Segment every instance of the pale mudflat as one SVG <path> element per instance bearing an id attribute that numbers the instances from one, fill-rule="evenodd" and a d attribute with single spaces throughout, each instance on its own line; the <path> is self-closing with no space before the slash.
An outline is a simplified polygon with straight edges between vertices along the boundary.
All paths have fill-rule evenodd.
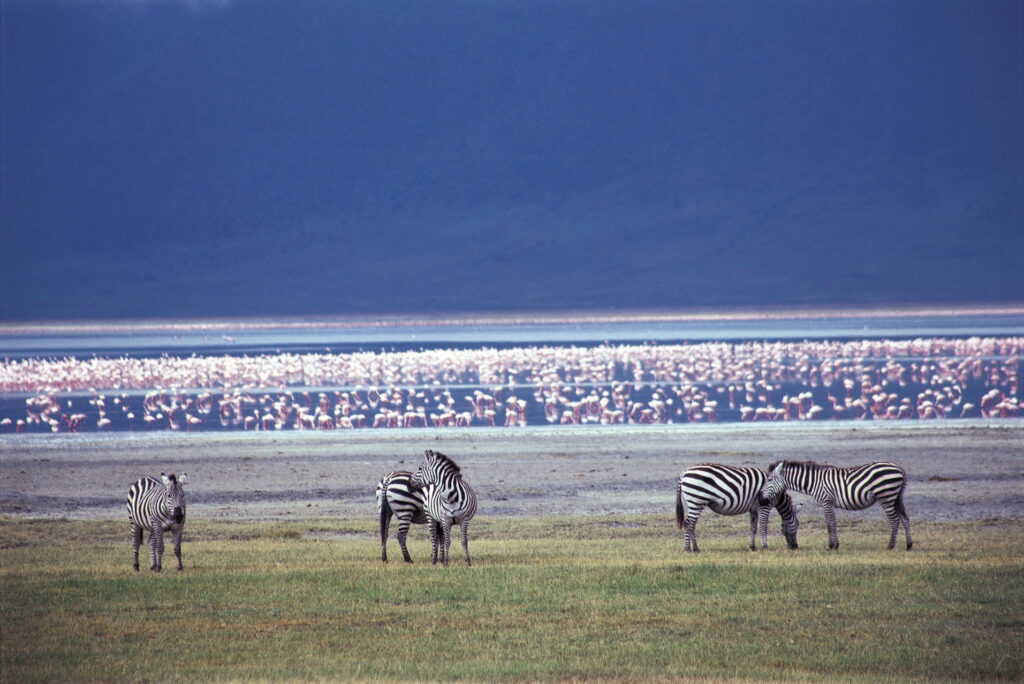
<path id="1" fill-rule="evenodd" d="M 524 516 L 577 513 L 599 515 L 658 513 L 673 516 L 675 482 L 683 468 L 702 461 L 765 467 L 776 459 L 810 459 L 842 466 L 887 459 L 901 464 L 910 476 L 906 502 L 912 520 L 1024 519 L 1024 422 L 979 420 L 905 423 L 747 424 L 651 426 L 487 428 L 306 432 L 21 435 L 0 437 L 0 516 L 121 519 L 128 486 L 139 477 L 167 472 L 188 472 L 189 519 L 244 520 L 337 517 L 376 517 L 374 485 L 383 474 L 395 469 L 415 469 L 426 447 L 449 454 L 462 466 L 465 478 L 479 491 L 481 516 Z M 840 512 L 841 517 L 883 517 L 875 506 L 865 512 Z"/>

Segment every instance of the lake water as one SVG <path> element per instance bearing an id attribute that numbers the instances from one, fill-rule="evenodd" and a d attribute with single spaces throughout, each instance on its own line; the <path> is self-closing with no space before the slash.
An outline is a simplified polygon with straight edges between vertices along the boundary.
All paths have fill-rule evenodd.
<path id="1" fill-rule="evenodd" d="M 981 310 L 783 313 L 690 314 L 616 314 L 559 316 L 398 319 L 219 321 L 157 321 L 151 322 L 0 325 L 0 359 L 122 357 L 146 358 L 164 355 L 211 357 L 362 351 L 379 353 L 440 348 L 512 347 L 658 343 L 943 338 L 994 337 L 1024 337 L 1024 309 L 1005 308 Z M 125 390 L 117 401 L 122 410 L 101 412 L 86 391 L 63 392 L 60 414 L 83 413 L 86 417 L 84 430 L 95 430 L 104 414 L 113 421 L 106 429 L 123 430 L 146 429 L 139 421 L 145 389 Z M 801 392 L 813 396 L 813 403 L 826 407 L 837 388 L 791 382 L 776 385 L 757 399 L 758 406 L 778 407 Z M 718 403 L 715 421 L 741 420 L 740 400 L 734 403 L 724 383 L 701 385 L 702 401 Z M 25 402 L 34 392 L 0 394 L 0 432 L 15 430 L 14 421 L 26 418 Z M 648 383 L 640 384 L 632 397 L 633 405 L 647 406 L 659 392 L 680 394 L 675 383 Z M 464 379 L 446 384 L 463 409 L 476 390 L 487 392 L 493 388 Z M 1019 375 L 1019 359 L 986 358 L 986 362 L 1014 366 L 997 386 L 1018 401 L 1019 390 L 1008 379 Z M 918 397 L 932 388 L 922 380 L 886 390 L 898 392 L 901 399 Z M 300 385 L 288 388 L 298 393 L 326 392 L 333 404 L 348 386 L 311 387 Z M 979 382 L 962 390 L 962 401 L 977 404 L 991 385 Z M 549 419 L 542 404 L 531 400 L 527 409 L 529 424 L 542 424 Z M 206 416 L 198 430 L 243 429 L 237 419 L 225 426 Z M 186 388 L 177 401 L 194 400 L 203 390 Z M 247 398 L 245 416 L 267 407 Z M 24 431 L 49 431 L 47 424 L 25 424 Z M 410 395 L 418 390 L 440 391 L 430 384 L 406 388 Z M 586 387 L 607 396 L 612 386 Z M 528 397 L 533 388 L 520 385 L 518 391 Z M 439 399 L 432 395 L 425 401 L 433 407 Z M 677 409 L 685 399 L 677 396 Z M 127 419 L 129 408 L 135 420 Z M 627 373 L 619 381 L 631 379 Z"/>

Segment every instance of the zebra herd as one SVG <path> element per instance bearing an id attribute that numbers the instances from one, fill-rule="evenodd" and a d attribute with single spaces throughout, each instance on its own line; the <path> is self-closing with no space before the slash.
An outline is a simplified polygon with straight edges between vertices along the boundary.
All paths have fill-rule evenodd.
<path id="1" fill-rule="evenodd" d="M 904 528 L 907 551 L 912 548 L 909 518 L 902 498 L 906 488 L 906 471 L 892 462 L 879 462 L 844 468 L 804 461 L 787 460 L 771 463 L 767 472 L 755 468 L 703 463 L 683 470 L 676 487 L 676 525 L 684 531 L 684 550 L 698 553 L 696 522 L 705 507 L 721 515 L 750 515 L 750 550 L 756 550 L 756 537 L 759 530 L 762 550 L 767 549 L 767 523 L 772 507 L 777 510 L 782 520 L 781 530 L 790 549 L 798 549 L 797 536 L 799 521 L 789 490 L 811 496 L 825 511 L 830 550 L 839 549 L 835 509 L 860 510 L 879 502 L 890 523 L 889 549 L 894 549 L 900 525 Z M 452 526 L 459 525 L 466 565 L 472 565 L 468 547 L 468 524 L 477 511 L 477 494 L 463 478 L 460 467 L 448 455 L 426 449 L 424 459 L 415 472 L 393 471 L 377 482 L 376 493 L 382 562 L 387 563 L 387 543 L 391 517 L 398 518 L 398 540 L 405 562 L 413 563 L 407 547 L 407 535 L 412 524 L 427 524 L 432 548 L 432 563 L 449 564 Z M 161 480 L 145 477 L 130 486 L 127 503 L 134 555 L 133 568 L 139 570 L 138 553 L 144 531 L 149 533 L 152 571 L 161 572 L 165 532 L 171 531 L 178 570 L 182 570 L 181 547 L 186 507 L 182 476 L 161 474 Z"/>
<path id="2" fill-rule="evenodd" d="M 903 500 L 906 484 L 906 472 L 899 466 L 888 461 L 844 468 L 804 461 L 787 460 L 772 463 L 766 473 L 758 469 L 714 464 L 699 464 L 683 472 L 677 485 L 676 526 L 684 530 L 684 549 L 697 553 L 696 521 L 705 506 L 722 515 L 749 513 L 751 524 L 750 550 L 755 550 L 755 530 L 761 529 L 761 550 L 767 549 L 767 519 L 774 506 L 782 519 L 782 532 L 791 549 L 796 549 L 799 523 L 788 489 L 808 495 L 824 508 L 829 538 L 829 550 L 839 549 L 835 509 L 862 510 L 879 501 L 890 523 L 889 551 L 894 548 L 900 523 L 904 527 L 907 551 L 912 548 L 909 520 Z"/>
<path id="3" fill-rule="evenodd" d="M 468 523 L 476 514 L 477 500 L 475 492 L 462 478 L 460 467 L 447 455 L 426 449 L 424 460 L 414 474 L 404 471 L 392 471 L 377 484 L 376 493 L 380 525 L 381 561 L 388 562 L 386 549 L 390 519 L 393 515 L 399 520 L 398 539 L 405 562 L 412 562 L 405 543 L 411 523 L 427 523 L 432 547 L 432 563 L 436 564 L 439 554 L 443 565 L 448 566 L 452 525 L 459 524 L 466 565 L 472 565 L 468 549 Z"/>

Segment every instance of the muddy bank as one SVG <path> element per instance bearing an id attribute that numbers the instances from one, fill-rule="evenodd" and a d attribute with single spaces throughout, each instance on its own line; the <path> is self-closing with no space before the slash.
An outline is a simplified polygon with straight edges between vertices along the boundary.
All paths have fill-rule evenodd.
<path id="1" fill-rule="evenodd" d="M 187 471 L 190 518 L 212 519 L 293 519 L 329 516 L 374 516 L 374 484 L 384 473 L 397 468 L 414 469 L 425 447 L 442 451 L 456 459 L 480 495 L 480 515 L 672 513 L 675 482 L 682 468 L 700 461 L 761 466 L 780 458 L 812 459 L 840 466 L 879 460 L 893 460 L 904 466 L 911 478 L 906 501 L 913 520 L 1024 519 L 1024 422 L 949 421 L 940 423 L 803 424 L 549 428 L 299 432 L 288 433 L 32 435 L 0 436 L 0 514 L 25 517 L 122 518 L 127 488 L 138 476 Z M 879 517 L 881 511 L 840 515 Z"/>

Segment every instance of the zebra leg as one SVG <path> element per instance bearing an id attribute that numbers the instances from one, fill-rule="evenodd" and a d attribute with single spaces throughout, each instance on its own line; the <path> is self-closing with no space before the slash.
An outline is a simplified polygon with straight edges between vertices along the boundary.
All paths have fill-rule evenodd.
<path id="1" fill-rule="evenodd" d="M 180 526 L 173 534 L 173 545 L 174 551 L 177 561 L 177 570 L 182 572 L 183 568 L 181 550 L 181 546 L 183 534 L 183 526 Z"/>
<path id="2" fill-rule="evenodd" d="M 755 527 L 760 526 L 760 547 L 762 551 L 766 551 L 768 546 L 767 539 L 767 530 L 771 507 L 767 506 L 759 506 L 756 510 L 751 512 L 751 550 L 754 550 L 755 531 Z"/>
<path id="3" fill-rule="evenodd" d="M 468 548 L 468 521 L 460 521 L 461 535 L 461 539 L 467 566 L 471 566 L 472 565 Z"/>
<path id="4" fill-rule="evenodd" d="M 449 564 L 449 557 L 451 541 L 451 533 L 452 519 L 447 517 L 441 522 L 442 540 L 442 547 L 441 551 L 442 559 L 442 563 L 446 568 Z"/>
<path id="5" fill-rule="evenodd" d="M 392 516 L 392 512 L 386 501 L 381 501 L 379 508 L 379 527 L 381 550 L 381 560 L 384 564 L 388 562 L 387 555 L 387 543 L 390 520 Z"/>
<path id="6" fill-rule="evenodd" d="M 399 519 L 398 534 L 398 540 L 403 556 L 405 562 L 410 563 L 414 563 L 408 551 L 407 546 L 407 537 L 411 524 L 411 520 L 401 519 Z"/>
<path id="7" fill-rule="evenodd" d="M 684 547 L 686 551 L 700 552 L 697 544 L 696 527 L 698 519 L 703 509 L 703 505 L 696 505 L 688 509 L 687 516 L 684 526 Z"/>
<path id="8" fill-rule="evenodd" d="M 893 551 L 900 526 L 900 519 L 897 513 L 893 502 L 890 502 L 882 506 L 890 526 L 890 536 L 887 549 Z"/>
<path id="9" fill-rule="evenodd" d="M 161 572 L 162 568 L 162 557 L 164 549 L 163 532 L 162 525 L 157 521 L 153 526 L 150 536 L 151 558 L 151 571 Z"/>
<path id="10" fill-rule="evenodd" d="M 696 531 L 697 520 L 695 516 L 689 523 L 689 535 L 693 554 L 694 553 L 699 553 L 699 550 Z"/>
<path id="11" fill-rule="evenodd" d="M 839 544 L 837 529 L 837 524 L 834 506 L 832 500 L 827 500 L 822 504 L 824 509 L 829 539 L 828 549 L 833 550 L 838 550 Z"/>
<path id="12" fill-rule="evenodd" d="M 131 522 L 131 537 L 133 549 L 133 568 L 135 571 L 139 571 L 139 549 L 142 542 L 143 530 L 141 526 Z"/>
<path id="13" fill-rule="evenodd" d="M 432 549 L 432 564 L 435 566 L 438 560 L 439 526 L 435 521 L 431 520 L 428 523 L 430 540 Z"/>
<path id="14" fill-rule="evenodd" d="M 898 516 L 904 527 L 906 538 L 906 548 L 909 552 L 913 545 L 910 529 L 910 524 L 909 517 L 906 511 L 903 500 L 903 492 L 901 491 L 896 500 L 896 508 Z"/>

